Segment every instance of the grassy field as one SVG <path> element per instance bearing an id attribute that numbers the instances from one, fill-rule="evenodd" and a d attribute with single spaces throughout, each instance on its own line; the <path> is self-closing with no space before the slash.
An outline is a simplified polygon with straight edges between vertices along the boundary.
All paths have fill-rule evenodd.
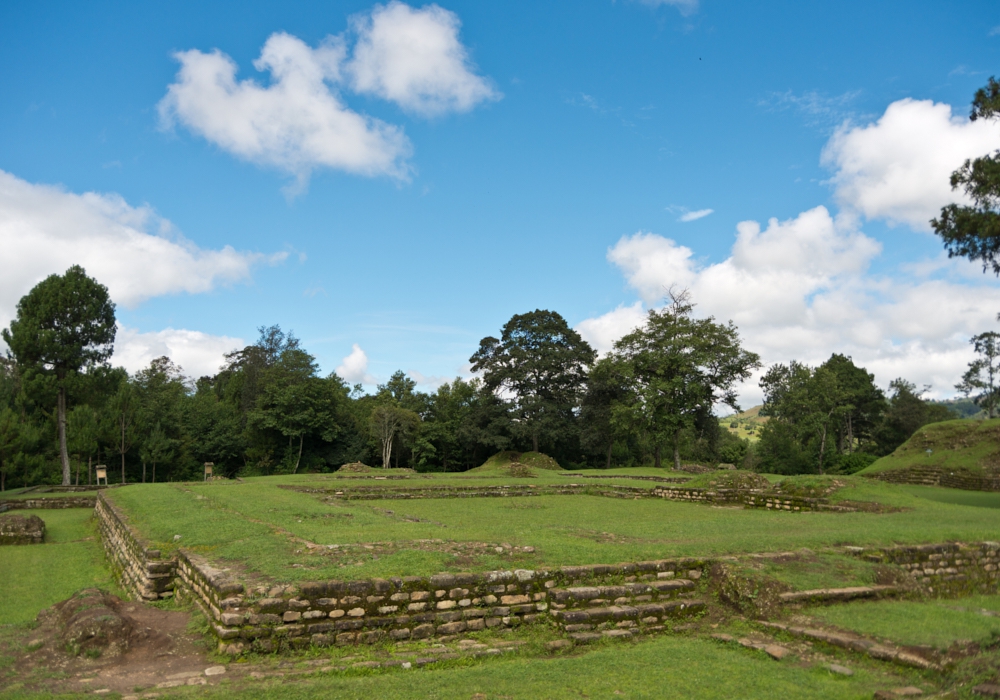
<path id="1" fill-rule="evenodd" d="M 903 644 L 924 645 L 945 648 L 957 641 L 987 642 L 1000 638 L 1000 596 L 973 596 L 957 600 L 905 601 L 882 601 L 860 602 L 811 609 L 809 614 L 835 626 L 861 633 L 886 638 Z"/>
<path id="2" fill-rule="evenodd" d="M 18 513 L 39 515 L 46 523 L 46 539 L 43 545 L 0 546 L 0 625 L 31 621 L 40 610 L 67 598 L 78 589 L 94 586 L 113 589 L 109 572 L 106 568 L 91 509 L 56 509 L 52 510 L 25 510 Z"/>
<path id="3" fill-rule="evenodd" d="M 402 575 L 424 575 L 450 570 L 487 570 L 510 567 L 535 568 L 568 564 L 609 563 L 691 555 L 707 555 L 814 548 L 840 544 L 865 545 L 995 539 L 1000 531 L 1000 510 L 948 503 L 926 497 L 937 488 L 916 496 L 912 488 L 853 478 L 833 498 L 875 501 L 900 509 L 884 513 L 781 513 L 733 508 L 718 508 L 653 499 L 626 500 L 593 496 L 560 496 L 360 501 L 324 501 L 321 495 L 276 488 L 281 483 L 329 487 L 330 481 L 309 477 L 265 477 L 234 483 L 136 485 L 109 493 L 146 539 L 167 552 L 180 545 L 221 561 L 232 561 L 279 581 Z M 533 554 L 497 554 L 476 544 L 534 546 Z M 451 477 L 419 482 L 377 482 L 389 488 L 457 482 Z M 325 545 L 385 544 L 372 550 L 353 547 L 310 549 L 306 543 Z M 564 476 L 529 481 L 541 484 Z M 377 483 L 358 479 L 359 486 Z"/>
<path id="4" fill-rule="evenodd" d="M 881 458 L 859 473 L 874 473 L 887 470 L 915 467 L 937 467 L 947 469 L 961 469 L 980 474 L 987 468 L 1000 466 L 1000 419 L 985 420 L 963 419 L 930 424 L 921 428 L 905 443 L 888 456 Z"/>

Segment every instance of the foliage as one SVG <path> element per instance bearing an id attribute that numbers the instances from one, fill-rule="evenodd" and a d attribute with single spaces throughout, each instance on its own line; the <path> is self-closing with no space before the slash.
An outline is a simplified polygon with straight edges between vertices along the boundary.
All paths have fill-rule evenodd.
<path id="1" fill-rule="evenodd" d="M 574 411 L 583 392 L 587 371 L 597 354 L 557 312 L 537 310 L 529 313 L 515 315 L 504 325 L 500 339 L 488 337 L 481 340 L 479 349 L 470 359 L 472 372 L 482 372 L 486 388 L 509 396 L 514 419 L 512 429 L 520 438 L 531 440 L 532 451 L 539 451 L 541 445 L 549 448 L 572 437 L 574 425 Z"/>
<path id="2" fill-rule="evenodd" d="M 628 391 L 626 399 L 613 402 L 612 419 L 619 429 L 635 431 L 647 437 L 655 448 L 656 466 L 660 466 L 660 446 L 672 442 L 674 468 L 680 468 L 681 431 L 694 429 L 697 423 L 705 424 L 715 404 L 723 404 L 738 410 L 735 385 L 749 377 L 752 370 L 760 366 L 759 356 L 743 349 L 735 326 L 718 324 L 713 318 L 695 319 L 692 315 L 693 308 L 687 293 L 672 294 L 672 304 L 661 310 L 651 309 L 645 324 L 617 341 L 610 356 Z"/>
<path id="3" fill-rule="evenodd" d="M 942 208 L 940 216 L 932 220 L 931 224 L 937 234 L 941 236 L 950 257 L 965 257 L 972 261 L 981 261 L 984 269 L 991 268 L 995 274 L 1000 274 L 1000 151 L 967 161 L 957 170 L 952 173 L 950 180 L 953 191 L 961 188 L 972 201 L 972 206 L 951 204 Z M 976 92 L 970 116 L 971 120 L 983 119 L 996 120 L 1000 114 L 1000 84 L 991 76 L 987 85 Z"/>
<path id="4" fill-rule="evenodd" d="M 975 393 L 974 401 L 986 410 L 987 418 L 995 418 L 999 390 L 998 381 L 1000 377 L 1000 333 L 990 331 L 974 336 L 970 341 L 977 356 L 971 363 L 956 388 L 966 396 Z"/>
<path id="5" fill-rule="evenodd" d="M 876 454 L 881 455 L 890 454 L 907 440 L 921 427 L 930 423 L 952 420 L 956 417 L 945 405 L 926 401 L 920 397 L 930 388 L 926 387 L 919 392 L 914 384 L 899 377 L 890 383 L 891 394 L 888 401 L 888 407 L 882 424 L 876 432 Z"/>
<path id="6" fill-rule="evenodd" d="M 54 376 L 57 384 L 57 420 L 63 485 L 70 485 L 70 467 L 66 439 L 66 382 L 68 376 L 106 363 L 111 355 L 116 332 L 114 306 L 108 295 L 107 288 L 88 276 L 82 267 L 72 265 L 63 276 L 53 274 L 38 284 L 18 302 L 16 317 L 0 334 L 19 364 Z"/>

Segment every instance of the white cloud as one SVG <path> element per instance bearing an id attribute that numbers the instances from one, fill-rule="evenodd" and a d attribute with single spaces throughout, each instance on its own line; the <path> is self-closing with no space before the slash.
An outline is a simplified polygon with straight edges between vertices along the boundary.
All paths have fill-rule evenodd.
<path id="1" fill-rule="evenodd" d="M 351 384 L 358 384 L 373 385 L 378 383 L 378 379 L 368 372 L 368 358 L 366 354 L 358 344 L 353 344 L 351 353 L 343 359 L 340 365 L 336 368 L 335 373 L 346 381 Z"/>
<path id="2" fill-rule="evenodd" d="M 349 110 L 330 86 L 340 80 L 347 49 L 341 39 L 329 39 L 314 50 L 294 36 L 277 32 L 268 39 L 254 65 L 258 71 L 270 71 L 272 81 L 265 87 L 251 79 L 236 82 L 237 67 L 230 57 L 217 50 L 207 54 L 194 49 L 174 54 L 182 67 L 158 107 L 165 126 L 178 122 L 223 149 L 250 162 L 275 167 L 297 177 L 303 187 L 313 168 L 326 167 L 367 176 L 387 175 L 405 180 L 410 169 L 405 162 L 412 150 L 409 141 L 400 128 Z"/>
<path id="3" fill-rule="evenodd" d="M 995 315 L 1000 306 L 1000 289 L 991 281 L 969 284 L 960 265 L 955 280 L 908 276 L 901 279 L 868 275 L 869 263 L 880 254 L 881 245 L 853 227 L 849 219 L 836 221 L 824 207 L 816 207 L 789 221 L 770 220 L 765 230 L 755 221 L 740 222 L 730 257 L 716 264 L 698 265 L 689 250 L 664 237 L 642 232 L 621 239 L 608 253 L 608 259 L 619 268 L 648 307 L 660 304 L 665 290 L 674 284 L 691 290 L 698 315 L 736 323 L 747 348 L 760 353 L 767 364 L 795 359 L 815 364 L 825 360 L 834 352 L 845 353 L 874 373 L 881 386 L 900 375 L 920 385 L 930 383 L 936 396 L 949 396 L 971 357 L 968 338 L 996 326 Z M 601 351 L 644 320 L 644 307 L 638 302 L 578 324 L 580 333 Z M 743 404 L 759 403 L 761 395 L 755 379 L 743 386 Z M 924 273 L 940 271 L 930 265 Z"/>
<path id="4" fill-rule="evenodd" d="M 891 104 L 877 122 L 863 126 L 843 125 L 828 142 L 822 153 L 822 163 L 834 169 L 832 181 L 837 199 L 846 211 L 859 213 L 870 219 L 884 219 L 891 224 L 906 224 L 916 230 L 930 231 L 930 219 L 938 215 L 942 206 L 952 202 L 965 202 L 963 193 L 951 191 L 949 177 L 966 159 L 978 157 L 1000 148 L 1000 127 L 987 120 L 970 121 L 953 115 L 950 105 L 905 99 Z"/>
<path id="5" fill-rule="evenodd" d="M 169 328 L 161 331 L 144 333 L 119 324 L 112 361 L 116 365 L 125 367 L 131 374 L 145 368 L 152 360 L 162 356 L 167 356 L 182 368 L 184 374 L 195 379 L 216 374 L 224 363 L 224 354 L 242 348 L 247 344 L 242 339 L 223 336 L 216 336 L 197 331 Z"/>
<path id="6" fill-rule="evenodd" d="M 487 100 L 498 100 L 501 96 L 488 80 L 476 74 L 467 50 L 457 38 L 461 22 L 456 15 L 436 5 L 430 5 L 417 10 L 394 0 L 386 5 L 376 6 L 370 14 L 353 18 L 352 25 L 358 36 L 352 59 L 346 67 L 351 76 L 351 85 L 356 92 L 372 94 L 397 103 L 406 110 L 423 115 L 435 115 L 450 111 L 464 112 Z"/>
<path id="7" fill-rule="evenodd" d="M 433 375 L 426 375 L 414 370 L 412 370 L 407 373 L 409 377 L 415 381 L 418 387 L 424 391 L 431 392 L 436 391 L 442 385 L 452 381 L 452 377 Z"/>
<path id="8" fill-rule="evenodd" d="M 708 216 L 715 212 L 713 209 L 708 208 L 695 211 L 686 212 L 680 216 L 679 221 L 682 222 L 691 222 Z"/>
<path id="9" fill-rule="evenodd" d="M 699 0 L 637 0 L 642 4 L 652 7 L 667 6 L 675 6 L 681 14 L 685 16 L 695 13 L 699 7 Z"/>
<path id="10" fill-rule="evenodd" d="M 75 263 L 83 266 L 91 276 L 107 286 L 115 303 L 131 307 L 153 297 L 177 293 L 202 293 L 221 285 L 249 279 L 253 264 L 284 260 L 285 253 L 268 256 L 237 251 L 228 246 L 218 250 L 204 250 L 180 236 L 166 219 L 161 218 L 148 206 L 132 207 L 120 195 L 91 193 L 75 194 L 53 186 L 29 183 L 7 172 L 0 171 L 0 283 L 0 325 L 6 326 L 13 317 L 18 300 L 36 284 L 50 274 L 63 272 Z"/>

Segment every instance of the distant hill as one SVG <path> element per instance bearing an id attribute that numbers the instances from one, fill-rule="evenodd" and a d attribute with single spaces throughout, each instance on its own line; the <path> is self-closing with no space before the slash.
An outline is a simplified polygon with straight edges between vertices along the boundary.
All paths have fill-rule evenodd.
<path id="1" fill-rule="evenodd" d="M 739 437 L 755 443 L 759 438 L 760 428 L 767 422 L 768 417 L 759 416 L 763 405 L 758 405 L 740 413 L 718 419 L 720 426 Z"/>

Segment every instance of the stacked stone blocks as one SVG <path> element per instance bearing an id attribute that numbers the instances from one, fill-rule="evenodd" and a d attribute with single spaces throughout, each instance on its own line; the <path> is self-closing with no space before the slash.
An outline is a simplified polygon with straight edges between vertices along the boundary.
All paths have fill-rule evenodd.
<path id="1" fill-rule="evenodd" d="M 176 561 L 172 559 L 163 559 L 159 550 L 147 548 L 139 539 L 128 525 L 125 517 L 103 494 L 99 494 L 95 508 L 104 547 L 111 567 L 122 588 L 138 599 L 153 601 L 173 596 Z"/>

